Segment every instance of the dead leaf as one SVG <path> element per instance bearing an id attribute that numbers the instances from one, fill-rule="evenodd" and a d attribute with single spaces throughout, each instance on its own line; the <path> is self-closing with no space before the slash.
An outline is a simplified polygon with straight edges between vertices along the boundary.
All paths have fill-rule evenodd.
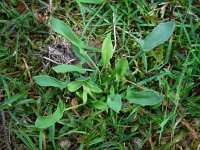
<path id="1" fill-rule="evenodd" d="M 75 97 L 74 99 L 73 97 L 70 103 L 70 107 L 73 107 L 78 105 L 78 98 Z M 72 111 L 74 111 L 78 108 L 73 108 Z"/>

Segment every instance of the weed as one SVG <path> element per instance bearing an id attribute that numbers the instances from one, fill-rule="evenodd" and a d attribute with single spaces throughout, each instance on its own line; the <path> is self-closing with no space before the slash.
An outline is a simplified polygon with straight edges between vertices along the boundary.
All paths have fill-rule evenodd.
<path id="1" fill-rule="evenodd" d="M 162 2 L 154 0 L 150 1 L 136 1 L 122 0 L 117 2 L 99 0 L 93 1 L 77 0 L 72 2 L 58 1 L 49 4 L 41 0 L 29 2 L 13 1 L 8 4 L 5 0 L 0 3 L 1 12 L 0 27 L 0 42 L 0 110 L 5 116 L 4 123 L 9 130 L 12 141 L 6 142 L 8 148 L 26 147 L 30 149 L 148 149 L 167 149 L 188 148 L 197 149 L 199 141 L 199 70 L 199 20 L 198 1 L 183 0 Z M 41 55 L 47 46 L 47 55 L 49 45 L 53 45 L 56 41 L 51 42 L 53 37 L 58 37 L 58 33 L 66 38 L 71 45 L 71 49 L 80 63 L 53 65 Z M 60 63 L 68 62 L 55 60 Z"/>

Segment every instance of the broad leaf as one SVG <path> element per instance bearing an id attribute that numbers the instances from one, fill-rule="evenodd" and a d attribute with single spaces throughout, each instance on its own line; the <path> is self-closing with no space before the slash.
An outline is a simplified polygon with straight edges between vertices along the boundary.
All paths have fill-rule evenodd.
<path id="1" fill-rule="evenodd" d="M 101 4 L 105 2 L 105 0 L 77 0 L 82 3 L 95 4 Z"/>
<path id="2" fill-rule="evenodd" d="M 42 129 L 43 129 L 47 128 L 51 126 L 61 119 L 62 118 L 65 107 L 62 101 L 59 101 L 57 108 L 57 109 L 52 115 L 46 116 L 39 116 L 36 121 L 35 124 L 36 127 Z"/>
<path id="3" fill-rule="evenodd" d="M 84 85 L 89 88 L 92 92 L 97 93 L 101 93 L 102 91 L 98 86 L 98 85 L 92 82 L 86 82 Z"/>
<path id="4" fill-rule="evenodd" d="M 78 47 L 81 47 L 82 46 L 82 42 L 81 41 L 74 32 L 73 32 L 69 26 L 62 21 L 58 19 L 54 18 L 52 18 L 50 22 L 51 23 L 51 27 L 53 31 L 63 36 L 68 40 L 74 45 Z"/>
<path id="5" fill-rule="evenodd" d="M 40 76 L 36 76 L 33 78 L 37 84 L 41 86 L 46 86 L 44 87 L 48 86 L 57 87 L 61 89 L 62 90 L 67 86 L 68 82 L 69 81 L 64 82 L 60 81 L 53 77 L 46 75 L 38 75 Z"/>
<path id="6" fill-rule="evenodd" d="M 106 37 L 103 42 L 102 49 L 102 59 L 103 67 L 108 68 L 108 67 L 110 64 L 110 59 L 112 58 L 114 51 L 111 38 L 111 33 L 109 33 Z"/>
<path id="7" fill-rule="evenodd" d="M 115 94 L 113 95 L 109 95 L 107 98 L 107 103 L 110 108 L 116 112 L 117 112 L 118 114 L 121 109 L 122 105 L 121 96 L 119 94 Z"/>
<path id="8" fill-rule="evenodd" d="M 168 40 L 173 33 L 175 27 L 175 23 L 173 22 L 164 22 L 166 23 L 161 23 L 154 28 L 153 30 L 144 40 L 140 39 L 136 39 L 136 41 L 140 44 L 142 49 L 144 50 L 142 51 L 148 51 L 163 43 Z"/>
<path id="9" fill-rule="evenodd" d="M 79 80 L 71 82 L 70 82 L 67 87 L 69 88 L 67 89 L 71 92 L 74 92 L 80 88 L 84 83 L 84 81 L 77 81 Z"/>
<path id="10" fill-rule="evenodd" d="M 128 62 L 126 58 L 121 58 L 117 63 L 116 67 L 116 71 L 117 79 L 123 79 L 128 68 Z"/>
<path id="11" fill-rule="evenodd" d="M 87 45 L 82 42 L 78 37 L 71 29 L 66 23 L 61 20 L 54 18 L 52 18 L 50 22 L 52 30 L 57 33 L 63 36 L 68 40 L 74 45 L 80 49 L 80 48 L 89 50 L 90 51 L 99 51 L 99 49 L 94 48 Z"/>
<path id="12" fill-rule="evenodd" d="M 78 66 L 66 64 L 62 64 L 57 66 L 56 66 L 52 68 L 55 72 L 59 73 L 74 72 L 78 72 L 82 74 L 85 74 L 86 72 L 83 68 Z"/>
<path id="13" fill-rule="evenodd" d="M 107 104 L 101 101 L 97 101 L 92 103 L 93 107 L 97 109 L 102 110 L 107 108 Z"/>
<path id="14" fill-rule="evenodd" d="M 144 106 L 150 105 L 154 105 L 160 102 L 161 102 L 164 97 L 164 95 L 163 94 L 159 94 L 155 91 L 149 90 L 139 91 L 139 92 L 131 90 L 130 86 L 129 88 L 128 86 L 126 98 L 129 102 L 130 103 L 138 104 Z"/>

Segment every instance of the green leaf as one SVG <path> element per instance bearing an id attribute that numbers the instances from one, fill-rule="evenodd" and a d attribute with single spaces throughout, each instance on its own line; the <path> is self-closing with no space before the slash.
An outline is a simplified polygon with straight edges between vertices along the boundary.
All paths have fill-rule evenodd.
<path id="1" fill-rule="evenodd" d="M 38 75 L 40 76 L 36 76 L 33 78 L 38 85 L 48 87 L 48 86 L 57 87 L 61 89 L 62 90 L 67 86 L 68 82 L 69 81 L 64 82 L 60 81 L 53 77 L 46 75 Z"/>
<path id="2" fill-rule="evenodd" d="M 95 4 L 101 4 L 105 2 L 105 0 L 77 0 L 82 3 Z"/>
<path id="3" fill-rule="evenodd" d="M 61 101 L 59 101 L 57 108 L 57 109 L 52 115 L 46 116 L 39 116 L 36 121 L 35 124 L 36 127 L 42 129 L 43 129 L 47 128 L 51 126 L 61 119 L 62 118 L 65 107 L 63 102 Z"/>
<path id="4" fill-rule="evenodd" d="M 92 103 L 93 107 L 97 109 L 102 110 L 107 108 L 107 104 L 101 101 L 97 101 Z"/>
<path id="5" fill-rule="evenodd" d="M 130 103 L 138 104 L 144 106 L 153 105 L 157 104 L 162 101 L 162 100 L 164 97 L 164 95 L 163 94 L 159 94 L 155 91 L 149 90 L 145 90 L 137 92 L 138 91 L 132 91 L 130 87 L 128 87 L 127 92 L 126 98 L 129 102 Z"/>
<path id="6" fill-rule="evenodd" d="M 113 95 L 109 95 L 107 98 L 107 103 L 110 108 L 116 112 L 117 112 L 118 114 L 121 109 L 122 105 L 121 96 L 119 94 L 115 94 Z"/>
<path id="7" fill-rule="evenodd" d="M 81 49 L 86 49 L 93 52 L 95 51 L 99 51 L 99 49 L 94 48 L 87 45 L 82 42 L 78 37 L 71 29 L 66 23 L 61 20 L 54 18 L 53 17 L 50 21 L 51 27 L 53 31 L 63 36 L 74 45 L 77 47 L 79 48 L 77 49 L 83 48 Z"/>
<path id="8" fill-rule="evenodd" d="M 83 91 L 83 104 L 86 104 L 87 103 L 88 95 L 87 97 L 87 92 L 85 91 Z"/>
<path id="9" fill-rule="evenodd" d="M 89 88 L 92 92 L 97 93 L 102 93 L 102 91 L 98 86 L 98 85 L 92 82 L 88 82 L 84 84 L 85 86 Z"/>
<path id="10" fill-rule="evenodd" d="M 143 40 L 141 39 L 137 39 L 136 37 L 136 40 L 141 46 L 144 52 L 145 51 L 149 51 L 159 45 L 163 43 L 168 40 L 173 33 L 175 27 L 175 23 L 173 22 L 164 22 L 166 23 L 161 23 L 155 27 L 151 33 Z"/>
<path id="11" fill-rule="evenodd" d="M 86 72 L 82 67 L 73 65 L 66 64 L 62 64 L 57 66 L 56 66 L 52 68 L 56 73 L 60 73 L 73 72 L 78 72 L 82 74 L 85 74 Z"/>
<path id="12" fill-rule="evenodd" d="M 63 36 L 68 40 L 74 45 L 78 47 L 82 47 L 82 43 L 83 44 L 79 38 L 77 36 L 71 29 L 69 26 L 62 21 L 58 19 L 54 18 L 52 18 L 50 22 L 52 30 L 57 33 Z"/>
<path id="13" fill-rule="evenodd" d="M 108 68 L 108 67 L 110 64 L 110 59 L 112 58 L 114 51 L 111 38 L 111 33 L 109 33 L 106 37 L 103 42 L 102 49 L 102 59 L 103 67 Z"/>
<path id="14" fill-rule="evenodd" d="M 141 54 L 144 65 L 145 70 L 147 73 L 148 66 L 146 53 L 144 52 Z"/>
<path id="15" fill-rule="evenodd" d="M 118 60 L 116 67 L 116 71 L 117 79 L 123 79 L 128 68 L 128 62 L 126 58 L 120 58 L 122 59 Z"/>
<path id="16" fill-rule="evenodd" d="M 68 89 L 70 92 L 74 92 L 80 88 L 84 83 L 84 81 L 77 81 L 79 80 L 71 82 L 68 84 Z"/>

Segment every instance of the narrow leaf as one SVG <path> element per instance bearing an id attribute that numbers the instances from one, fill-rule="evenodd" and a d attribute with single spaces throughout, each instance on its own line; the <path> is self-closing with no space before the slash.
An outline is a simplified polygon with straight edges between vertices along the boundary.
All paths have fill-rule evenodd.
<path id="1" fill-rule="evenodd" d="M 164 95 L 163 94 L 159 94 L 155 91 L 147 90 L 136 92 L 138 91 L 132 91 L 130 87 L 128 87 L 127 92 L 126 98 L 129 102 L 130 103 L 138 104 L 144 106 L 150 105 L 154 105 L 160 102 L 161 102 L 164 97 Z"/>
<path id="2" fill-rule="evenodd" d="M 101 4 L 105 2 L 105 0 L 77 0 L 82 3 L 95 4 Z"/>
<path id="3" fill-rule="evenodd" d="M 56 66 L 52 68 L 55 72 L 60 73 L 74 72 L 78 72 L 82 74 L 85 74 L 86 72 L 82 67 L 73 65 L 66 64 L 62 64 L 57 66 Z"/>
<path id="4" fill-rule="evenodd" d="M 121 96 L 119 94 L 115 94 L 113 95 L 109 95 L 107 98 L 107 103 L 110 108 L 116 112 L 117 112 L 118 114 L 121 109 L 122 105 Z"/>
<path id="5" fill-rule="evenodd" d="M 61 89 L 62 90 L 67 86 L 67 82 L 63 82 L 56 79 L 56 78 L 46 75 L 38 75 L 40 76 L 36 76 L 33 78 L 37 84 L 41 86 L 46 86 L 44 87 L 48 86 L 57 87 Z"/>
<path id="6" fill-rule="evenodd" d="M 108 68 L 108 67 L 110 64 L 110 59 L 112 58 L 114 51 L 111 38 L 111 33 L 109 33 L 104 40 L 102 47 L 102 59 L 103 67 Z"/>
<path id="7" fill-rule="evenodd" d="M 145 71 L 147 72 L 148 67 L 147 60 L 146 52 L 144 52 L 141 54 L 144 65 Z"/>
<path id="8" fill-rule="evenodd" d="M 22 101 L 19 99 L 25 98 L 27 94 L 26 92 L 18 94 L 17 94 L 6 99 L 2 102 L 0 104 L 0 111 L 4 109 L 6 109 L 13 106 L 14 103 L 19 100 Z"/>
<path id="9" fill-rule="evenodd" d="M 88 98 L 87 93 L 88 92 L 83 91 L 83 104 L 86 104 L 87 102 L 87 98 L 88 100 L 87 96 Z"/>
<path id="10" fill-rule="evenodd" d="M 52 115 L 46 116 L 39 116 L 36 121 L 35 124 L 36 127 L 42 129 L 43 129 L 47 128 L 51 126 L 61 119 L 62 118 L 65 107 L 62 101 L 59 101 L 57 108 L 57 109 Z"/>

